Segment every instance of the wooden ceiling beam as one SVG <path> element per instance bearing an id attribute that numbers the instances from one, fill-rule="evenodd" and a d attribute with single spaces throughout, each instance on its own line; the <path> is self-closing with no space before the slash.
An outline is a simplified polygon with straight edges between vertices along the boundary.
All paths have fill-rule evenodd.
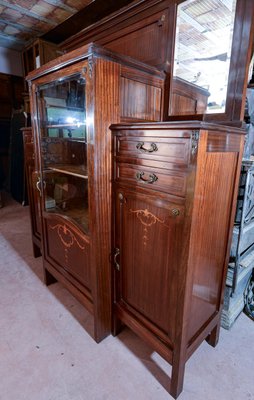
<path id="1" fill-rule="evenodd" d="M 77 9 L 73 7 L 69 6 L 68 5 L 63 3 L 62 1 L 58 0 L 43 0 L 47 3 L 54 6 L 62 9 L 70 13 L 71 14 L 73 14 L 77 12 Z"/>
<path id="2" fill-rule="evenodd" d="M 77 33 L 96 22 L 125 6 L 133 2 L 133 0 L 117 0 L 119 1 L 111 0 L 96 0 L 91 3 L 71 17 L 51 30 L 47 33 L 42 36 L 42 38 L 51 42 L 58 44 L 69 38 L 71 36 Z"/>
<path id="3" fill-rule="evenodd" d="M 18 30 L 26 32 L 31 34 L 38 35 L 40 32 L 41 31 L 35 28 L 30 28 L 24 25 L 19 23 L 15 23 L 10 21 L 6 21 L 6 19 L 0 18 L 0 24 L 2 24 L 14 27 L 15 28 Z"/>
<path id="4" fill-rule="evenodd" d="M 6 34 L 2 32 L 0 34 L 0 39 L 2 39 L 13 42 L 24 45 L 27 42 L 24 40 L 11 35 Z"/>
<path id="5" fill-rule="evenodd" d="M 28 10 L 20 6 L 13 4 L 8 1 L 2 0 L 0 0 L 0 5 L 4 7 L 9 8 L 16 11 L 20 12 L 20 13 L 36 19 L 43 22 L 47 23 L 48 25 L 55 26 L 57 25 L 57 23 L 52 21 L 48 18 L 46 18 Z"/>

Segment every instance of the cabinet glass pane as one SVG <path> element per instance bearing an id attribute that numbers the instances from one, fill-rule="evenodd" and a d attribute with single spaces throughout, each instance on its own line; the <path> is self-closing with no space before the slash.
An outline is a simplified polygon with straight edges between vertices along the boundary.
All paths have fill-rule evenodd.
<path id="1" fill-rule="evenodd" d="M 89 230 L 88 195 L 87 147 L 86 115 L 85 100 L 85 80 L 78 73 L 77 75 L 41 86 L 38 92 L 38 101 L 40 136 L 43 190 L 44 196 L 44 210 L 50 213 L 57 213 L 71 219 L 79 225 L 86 234 Z"/>

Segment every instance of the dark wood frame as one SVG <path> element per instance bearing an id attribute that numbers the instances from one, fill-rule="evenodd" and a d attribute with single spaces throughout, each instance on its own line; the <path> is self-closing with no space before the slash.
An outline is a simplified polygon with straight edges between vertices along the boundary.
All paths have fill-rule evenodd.
<path id="1" fill-rule="evenodd" d="M 163 108 L 162 104 L 164 83 L 165 76 L 161 71 L 125 56 L 120 56 L 97 45 L 91 44 L 63 55 L 29 74 L 27 78 L 29 84 L 31 103 L 31 119 L 35 140 L 35 167 L 43 177 L 42 158 L 40 143 L 39 113 L 36 98 L 39 86 L 79 72 L 85 77 L 87 92 L 86 96 L 87 108 L 87 117 L 90 121 L 87 129 L 90 140 L 88 145 L 89 197 L 90 231 L 88 236 L 76 224 L 60 215 L 45 212 L 43 207 L 44 185 L 41 185 L 42 250 L 45 283 L 50 284 L 58 280 L 64 284 L 68 289 L 94 316 L 94 327 L 93 336 L 97 343 L 111 332 L 111 266 L 110 262 L 111 244 L 111 226 L 110 222 L 111 202 L 111 188 L 110 184 L 111 172 L 111 140 L 109 132 L 109 126 L 112 122 L 141 121 L 154 121 L 162 119 Z M 62 228 L 67 227 L 72 234 L 82 240 L 84 253 L 75 248 L 75 254 L 68 255 L 68 265 L 61 265 L 61 249 L 56 249 L 57 232 L 53 234 L 50 230 L 53 217 L 56 224 L 61 224 Z M 76 271 L 72 273 L 71 268 L 85 268 L 84 280 L 80 280 Z"/>
<path id="2" fill-rule="evenodd" d="M 185 363 L 205 338 L 210 345 L 216 346 L 219 338 L 220 320 L 236 204 L 244 140 L 244 130 L 236 128 L 196 121 L 153 124 L 119 125 L 112 125 L 114 155 L 113 160 L 114 209 L 112 218 L 114 222 L 113 243 L 118 250 L 114 257 L 113 334 L 117 335 L 125 324 L 147 342 L 156 351 L 172 365 L 170 393 L 175 399 L 181 393 L 183 386 Z M 162 247 L 162 230 L 155 224 L 150 225 L 149 234 L 151 238 L 156 238 L 156 244 L 161 243 L 161 247 L 142 246 L 142 229 L 125 214 L 130 207 L 141 212 L 139 198 L 142 197 L 142 206 L 148 214 L 152 211 L 154 217 L 160 217 L 159 211 L 165 201 L 171 202 L 179 213 L 175 214 L 181 224 L 181 243 L 178 241 L 179 230 L 175 229 L 172 237 L 168 236 L 168 247 Z M 165 191 L 159 184 L 160 178 L 159 168 L 165 168 L 164 173 L 170 175 L 185 171 L 185 191 L 176 195 L 174 191 L 178 185 L 171 180 L 173 186 Z M 157 175 L 158 181 L 150 185 L 138 182 L 135 172 L 142 169 Z M 157 150 L 147 153 L 140 152 L 136 144 L 143 141 L 148 149 L 152 142 L 156 144 Z M 166 254 L 155 267 L 151 260 L 154 254 Z M 177 144 L 182 139 L 185 144 L 185 155 L 181 153 L 181 160 Z M 131 249 L 135 247 L 135 243 L 139 243 L 139 251 L 142 255 L 137 258 Z M 125 166 L 130 172 L 119 173 L 120 166 Z M 165 209 L 164 217 L 171 214 L 171 207 Z M 164 145 L 172 147 L 169 153 L 162 149 Z M 128 278 L 128 283 L 121 276 L 123 269 Z M 160 313 L 160 324 L 154 308 Z M 165 223 L 170 229 L 170 218 Z M 174 243 L 174 234 L 178 238 Z M 126 247 L 125 256 L 122 247 Z M 159 271 L 163 271 L 163 276 L 159 275 Z M 154 279 L 155 272 L 159 279 Z M 169 229 L 165 236 L 171 234 Z M 203 291 L 198 293 L 199 286 Z"/>
<path id="3" fill-rule="evenodd" d="M 33 251 L 34 257 L 38 257 L 41 256 L 41 222 L 40 207 L 39 194 L 35 186 L 34 179 L 36 175 L 35 166 L 35 152 L 33 132 L 31 126 L 22 128 L 24 152 L 25 177 L 26 179 L 28 195 L 30 217 L 32 237 Z"/>
<path id="4" fill-rule="evenodd" d="M 162 38 L 161 55 L 163 62 L 155 63 L 156 66 L 166 72 L 167 76 L 165 87 L 164 120 L 180 120 L 185 118 L 182 116 L 168 115 L 168 111 L 172 96 L 171 89 L 172 91 L 173 68 L 175 33 L 177 10 L 177 5 L 185 0 L 141 0 L 136 1 L 78 33 L 62 43 L 61 46 L 67 51 L 71 50 L 90 41 L 96 42 L 110 48 L 110 42 L 114 39 L 118 39 L 134 29 L 139 29 L 144 23 L 144 19 L 150 17 L 160 11 L 167 10 L 168 15 L 166 35 Z M 202 119 L 208 121 L 215 121 L 219 123 L 224 123 L 240 125 L 239 121 L 243 121 L 248 69 L 253 44 L 254 28 L 254 4 L 252 0 L 238 0 L 237 3 L 235 23 L 234 28 L 233 43 L 228 84 L 228 88 L 225 113 L 217 114 L 202 114 L 193 116 L 193 119 Z M 149 43 L 142 43 L 149 48 Z M 149 60 L 142 61 L 149 63 Z"/>
<path id="5" fill-rule="evenodd" d="M 210 122 L 215 121 L 219 123 L 226 123 L 231 122 L 237 125 L 239 121 L 244 121 L 244 112 L 247 83 L 247 79 L 249 68 L 249 64 L 251 59 L 251 55 L 254 39 L 254 4 L 252 0 L 238 0 L 237 3 L 232 46 L 232 50 L 228 82 L 228 87 L 225 113 L 215 114 L 204 114 L 203 119 Z"/>

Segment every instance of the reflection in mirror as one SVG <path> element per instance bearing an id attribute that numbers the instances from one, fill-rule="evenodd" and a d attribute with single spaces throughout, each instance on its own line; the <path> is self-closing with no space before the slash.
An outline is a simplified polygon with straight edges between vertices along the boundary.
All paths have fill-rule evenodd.
<path id="1" fill-rule="evenodd" d="M 225 109 L 233 32 L 236 4 L 236 0 L 186 0 L 178 6 L 176 33 L 173 81 L 172 86 L 171 115 L 181 115 L 211 113 L 224 113 Z"/>

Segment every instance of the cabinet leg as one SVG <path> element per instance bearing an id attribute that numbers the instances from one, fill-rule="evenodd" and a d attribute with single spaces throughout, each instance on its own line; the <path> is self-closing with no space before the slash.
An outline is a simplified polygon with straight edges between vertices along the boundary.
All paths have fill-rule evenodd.
<path id="1" fill-rule="evenodd" d="M 219 339 L 220 328 L 220 324 L 218 323 L 213 329 L 206 339 L 207 343 L 213 347 L 216 347 L 217 344 Z"/>
<path id="2" fill-rule="evenodd" d="M 44 269 L 44 282 L 46 286 L 48 286 L 52 284 L 57 282 L 56 278 L 45 268 Z"/>
<path id="3" fill-rule="evenodd" d="M 179 396 L 183 389 L 184 374 L 185 368 L 185 362 L 184 362 L 180 360 L 176 360 L 175 363 L 173 360 L 171 378 L 170 391 L 170 395 L 175 399 Z"/>
<path id="4" fill-rule="evenodd" d="M 35 244 L 33 242 L 33 252 L 34 258 L 37 258 L 41 256 L 41 251 L 39 247 Z"/>
<path id="5" fill-rule="evenodd" d="M 112 334 L 113 336 L 117 336 L 121 331 L 122 330 L 124 325 L 123 325 L 122 321 L 118 318 L 117 317 L 114 312 L 112 326 Z"/>

